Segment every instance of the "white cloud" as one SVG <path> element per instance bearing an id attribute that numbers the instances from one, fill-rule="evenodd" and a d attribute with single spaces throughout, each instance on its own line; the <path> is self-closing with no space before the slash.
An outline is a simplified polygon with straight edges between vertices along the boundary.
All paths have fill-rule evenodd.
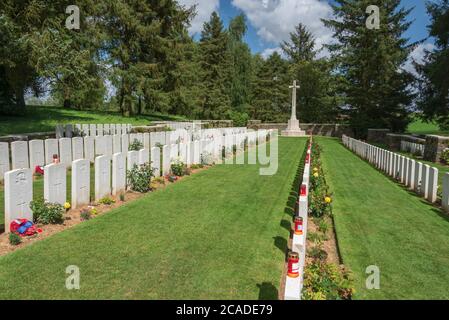
<path id="1" fill-rule="evenodd" d="M 188 8 L 197 5 L 196 10 L 197 14 L 191 23 L 191 27 L 190 27 L 189 31 L 191 35 L 201 32 L 203 25 L 203 23 L 209 20 L 211 15 L 214 11 L 218 12 L 219 6 L 219 0 L 178 0 L 178 3 Z"/>
<path id="2" fill-rule="evenodd" d="M 327 1 L 321 0 L 232 0 L 232 4 L 244 12 L 248 18 L 249 22 L 255 27 L 259 36 L 267 43 L 278 44 L 285 40 L 289 40 L 289 33 L 294 31 L 294 29 L 300 22 L 307 26 L 316 39 L 316 45 L 317 49 L 321 48 L 323 44 L 329 43 L 332 38 L 332 32 L 321 23 L 321 18 L 331 18 L 333 13 L 331 8 Z"/>
<path id="3" fill-rule="evenodd" d="M 412 51 L 408 59 L 402 67 L 402 69 L 403 69 L 415 75 L 417 75 L 417 73 L 413 65 L 413 61 L 417 62 L 418 63 L 422 63 L 425 55 L 426 50 L 428 51 L 432 51 L 435 47 L 435 45 L 431 43 L 421 43 Z"/>
<path id="4" fill-rule="evenodd" d="M 261 54 L 261 55 L 263 59 L 267 59 L 270 56 L 275 52 L 279 53 L 282 57 L 283 53 L 283 52 L 281 48 L 279 47 L 275 47 L 277 48 L 268 48 L 264 50 Z"/>

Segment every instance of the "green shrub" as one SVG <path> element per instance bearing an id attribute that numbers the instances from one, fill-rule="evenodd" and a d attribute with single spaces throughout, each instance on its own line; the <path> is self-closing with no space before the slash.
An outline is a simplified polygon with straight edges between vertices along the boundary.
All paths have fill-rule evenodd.
<path id="1" fill-rule="evenodd" d="M 153 170 L 150 164 L 146 164 L 144 165 L 134 165 L 132 169 L 127 171 L 127 181 L 130 186 L 131 190 L 138 192 L 143 193 L 149 192 L 151 188 L 151 179 L 154 175 Z"/>
<path id="2" fill-rule="evenodd" d="M 317 223 L 319 231 L 324 232 L 322 233 L 326 234 L 329 228 L 329 224 L 323 219 L 319 219 L 318 224 Z"/>
<path id="3" fill-rule="evenodd" d="M 317 245 L 308 249 L 307 252 L 308 257 L 319 260 L 324 261 L 327 259 L 328 255 L 326 251 L 322 249 L 321 245 Z"/>
<path id="4" fill-rule="evenodd" d="M 135 139 L 134 140 L 129 146 L 129 151 L 138 151 L 142 149 L 143 149 L 143 144 L 139 140 Z"/>
<path id="5" fill-rule="evenodd" d="M 107 197 L 100 199 L 98 203 L 101 204 L 107 205 L 111 205 L 115 203 L 115 200 L 112 199 L 108 197 Z"/>
<path id="6" fill-rule="evenodd" d="M 315 243 L 319 243 L 318 244 L 323 242 L 328 239 L 326 237 L 326 236 L 317 232 L 315 232 L 311 231 L 307 233 L 307 239 Z"/>
<path id="7" fill-rule="evenodd" d="M 315 260 L 307 265 L 304 272 L 304 277 L 303 300 L 338 300 L 342 299 L 346 300 L 350 300 L 354 292 L 352 275 L 349 271 L 334 264 L 327 264 L 320 260 Z"/>
<path id="8" fill-rule="evenodd" d="M 20 244 L 22 241 L 21 237 L 17 234 L 12 232 L 9 235 L 9 242 L 10 244 L 15 246 Z"/>
<path id="9" fill-rule="evenodd" d="M 82 221 L 89 220 L 91 219 L 91 211 L 88 209 L 83 209 L 80 214 L 80 217 Z"/>
<path id="10" fill-rule="evenodd" d="M 30 207 L 33 213 L 34 222 L 45 224 L 58 224 L 63 222 L 64 207 L 62 205 L 49 203 L 45 202 L 42 198 L 31 202 Z"/>
<path id="11" fill-rule="evenodd" d="M 449 164 L 449 148 L 447 148 L 442 151 L 444 152 L 442 152 L 440 157 L 441 161 L 447 164 Z"/>
<path id="12" fill-rule="evenodd" d="M 193 164 L 189 167 L 193 170 L 203 168 L 203 165 L 201 164 Z"/>
<path id="13" fill-rule="evenodd" d="M 119 197 L 121 202 L 125 202 L 125 194 L 123 193 L 121 193 Z"/>
<path id="14" fill-rule="evenodd" d="M 173 174 L 180 177 L 185 175 L 187 167 L 182 161 L 178 160 L 175 160 L 171 165 L 171 170 L 172 174 Z"/>

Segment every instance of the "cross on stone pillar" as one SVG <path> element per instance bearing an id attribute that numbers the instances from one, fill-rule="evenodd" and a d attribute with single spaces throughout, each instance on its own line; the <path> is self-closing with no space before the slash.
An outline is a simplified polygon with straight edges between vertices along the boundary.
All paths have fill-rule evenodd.
<path id="1" fill-rule="evenodd" d="M 299 122 L 296 116 L 296 89 L 300 88 L 300 87 L 297 83 L 295 79 L 292 86 L 289 86 L 290 89 L 292 89 L 292 106 L 291 117 L 288 123 L 287 129 L 282 131 L 282 135 L 285 136 L 303 136 L 305 135 L 305 131 L 301 130 L 299 126 Z"/>
<path id="2" fill-rule="evenodd" d="M 290 89 L 292 89 L 292 107 L 291 116 L 291 120 L 295 120 L 297 119 L 296 114 L 296 89 L 299 89 L 300 87 L 297 83 L 295 79 L 292 86 L 289 86 Z"/>

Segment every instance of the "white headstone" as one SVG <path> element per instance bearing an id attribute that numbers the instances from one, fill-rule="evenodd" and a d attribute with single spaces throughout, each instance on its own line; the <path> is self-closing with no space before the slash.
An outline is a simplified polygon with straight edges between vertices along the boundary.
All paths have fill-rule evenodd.
<path id="1" fill-rule="evenodd" d="M 94 124 L 90 124 L 89 127 L 89 135 L 91 136 L 95 136 L 93 137 L 97 136 L 97 134 L 96 125 Z"/>
<path id="2" fill-rule="evenodd" d="M 10 170 L 9 153 L 9 148 L 8 143 L 4 142 L 0 142 L 0 181 L 3 181 L 4 179 L 4 174 L 8 171 Z"/>
<path id="3" fill-rule="evenodd" d="M 182 162 L 186 164 L 187 162 L 187 144 L 185 143 L 180 143 L 179 146 L 179 156 Z"/>
<path id="4" fill-rule="evenodd" d="M 108 125 L 110 126 L 110 134 L 112 135 L 116 135 L 117 133 L 116 126 L 117 125 L 113 124 Z"/>
<path id="5" fill-rule="evenodd" d="M 72 149 L 73 161 L 76 160 L 83 159 L 84 157 L 84 147 L 83 138 L 81 137 L 76 137 L 72 138 Z"/>
<path id="6" fill-rule="evenodd" d="M 428 195 L 427 199 L 432 203 L 435 203 L 437 199 L 438 178 L 438 169 L 434 168 L 435 167 L 430 167 L 429 172 L 429 184 Z"/>
<path id="7" fill-rule="evenodd" d="M 176 161 L 178 157 L 179 148 L 177 144 L 172 144 L 170 148 L 170 162 Z"/>
<path id="8" fill-rule="evenodd" d="M 83 138 L 84 140 L 84 158 L 88 160 L 93 163 L 95 158 L 95 138 L 91 136 L 87 136 Z"/>
<path id="9" fill-rule="evenodd" d="M 151 167 L 153 168 L 155 177 L 159 177 L 161 173 L 160 158 L 160 148 L 158 147 L 155 147 L 151 148 Z"/>
<path id="10" fill-rule="evenodd" d="M 128 129 L 126 124 L 121 124 L 122 135 L 123 134 L 127 134 L 128 132 L 129 134 Z"/>
<path id="11" fill-rule="evenodd" d="M 122 152 L 126 154 L 129 150 L 129 135 L 127 134 L 122 134 L 122 136 L 120 137 L 122 137 L 121 141 L 122 145 Z"/>
<path id="12" fill-rule="evenodd" d="M 425 164 L 422 169 L 421 189 L 421 194 L 422 194 L 424 198 L 428 198 L 429 192 L 429 182 L 430 166 L 426 164 Z"/>
<path id="13" fill-rule="evenodd" d="M 113 155 L 112 166 L 112 195 L 116 196 L 121 193 L 123 193 L 126 189 L 126 157 L 124 153 L 116 153 Z"/>
<path id="14" fill-rule="evenodd" d="M 89 136 L 90 134 L 89 125 L 87 124 L 83 124 L 81 125 L 82 127 L 82 132 L 83 136 Z"/>
<path id="15" fill-rule="evenodd" d="M 72 160 L 72 143 L 71 138 L 61 138 L 59 141 L 60 158 L 60 162 L 66 166 L 67 167 L 71 166 Z"/>
<path id="16" fill-rule="evenodd" d="M 139 165 L 149 164 L 148 163 L 150 162 L 149 155 L 149 149 L 143 149 L 139 150 Z"/>
<path id="17" fill-rule="evenodd" d="M 86 159 L 80 159 L 82 160 L 77 160 L 72 163 L 72 189 L 71 196 L 72 206 L 74 209 L 81 206 L 86 205 L 90 203 L 90 161 Z"/>
<path id="18" fill-rule="evenodd" d="M 201 149 L 201 144 L 199 140 L 195 140 L 197 141 L 194 141 L 193 150 L 192 149 L 193 154 L 192 161 L 193 164 L 200 164 L 201 162 L 201 155 L 200 157 L 201 152 L 200 147 Z"/>
<path id="19" fill-rule="evenodd" d="M 143 136 L 143 144 L 144 148 L 150 150 L 151 146 L 150 141 L 150 133 L 144 133 Z"/>
<path id="20" fill-rule="evenodd" d="M 66 171 L 66 166 L 63 164 L 50 164 L 44 167 L 44 197 L 45 201 L 52 203 L 57 203 L 61 205 L 65 204 L 67 197 Z"/>
<path id="21" fill-rule="evenodd" d="M 407 186 L 408 184 L 409 188 L 413 190 L 415 186 L 415 170 L 416 164 L 415 160 L 412 160 L 411 158 L 408 168 L 408 181 Z"/>
<path id="22" fill-rule="evenodd" d="M 104 136 L 106 148 L 105 146 L 105 155 L 107 155 L 111 158 L 112 158 L 113 152 L 113 136 L 111 135 L 108 135 Z"/>
<path id="23" fill-rule="evenodd" d="M 418 162 L 415 163 L 414 186 L 414 190 L 421 193 L 420 191 L 421 187 L 422 169 L 422 163 Z"/>
<path id="24" fill-rule="evenodd" d="M 122 126 L 120 124 L 116 124 L 116 133 L 117 135 L 121 135 L 123 134 L 122 130 Z"/>
<path id="25" fill-rule="evenodd" d="M 102 136 L 104 135 L 103 130 L 103 125 L 101 124 L 97 124 L 97 136 Z"/>
<path id="26" fill-rule="evenodd" d="M 45 164 L 44 142 L 43 140 L 32 140 L 30 141 L 29 142 L 30 162 L 30 167 L 34 173 L 35 166 L 44 166 Z"/>
<path id="27" fill-rule="evenodd" d="M 127 170 L 131 170 L 134 166 L 139 164 L 139 152 L 137 151 L 128 151 L 127 156 Z"/>
<path id="28" fill-rule="evenodd" d="M 56 155 L 59 157 L 59 141 L 56 139 L 47 139 L 44 141 L 45 149 L 45 164 L 49 164 L 53 163 L 53 156 Z"/>
<path id="29" fill-rule="evenodd" d="M 114 154 L 123 152 L 122 151 L 121 148 L 121 136 L 119 135 L 113 135 L 113 152 Z"/>
<path id="30" fill-rule="evenodd" d="M 164 145 L 162 149 L 162 171 L 163 175 L 166 175 L 170 173 L 170 163 L 171 165 L 170 159 L 171 149 L 169 145 Z"/>
<path id="31" fill-rule="evenodd" d="M 29 168 L 28 147 L 28 145 L 26 141 L 16 141 L 11 143 L 11 150 L 12 166 L 13 170 L 18 169 Z"/>
<path id="32" fill-rule="evenodd" d="M 106 153 L 106 138 L 103 136 L 96 136 L 95 139 L 95 154 L 96 156 L 101 155 L 105 155 Z"/>
<path id="33" fill-rule="evenodd" d="M 13 220 L 21 218 L 33 221 L 33 215 L 30 207 L 30 203 L 33 199 L 33 190 L 32 169 L 18 169 L 16 170 L 8 171 L 5 175 L 5 184 L 4 188 L 5 204 L 5 230 L 8 234 L 10 230 L 10 224 Z"/>
<path id="34" fill-rule="evenodd" d="M 111 133 L 110 124 L 104 124 L 103 127 L 103 131 L 104 135 L 112 135 L 115 133 Z"/>
<path id="35" fill-rule="evenodd" d="M 111 158 L 106 155 L 96 157 L 95 162 L 95 200 L 98 201 L 105 197 L 109 196 L 111 193 Z"/>

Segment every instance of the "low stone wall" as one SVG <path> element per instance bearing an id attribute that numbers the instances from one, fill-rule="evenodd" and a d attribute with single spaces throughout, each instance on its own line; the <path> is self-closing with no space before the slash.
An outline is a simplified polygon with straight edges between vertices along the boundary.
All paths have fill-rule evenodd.
<path id="1" fill-rule="evenodd" d="M 24 141 L 39 140 L 43 140 L 53 138 L 55 138 L 55 132 L 39 132 L 37 133 L 31 133 L 21 134 L 2 136 L 0 138 L 0 142 L 6 142 L 10 143 L 16 141 Z"/>
<path id="2" fill-rule="evenodd" d="M 425 141 L 424 160 L 435 162 L 440 162 L 441 153 L 442 153 L 444 149 L 448 147 L 449 143 L 449 137 L 433 135 L 427 135 Z"/>
<path id="3" fill-rule="evenodd" d="M 310 134 L 322 136 L 335 137 L 340 137 L 344 134 L 348 136 L 353 136 L 353 130 L 346 125 L 334 124 L 322 124 L 304 123 L 300 123 L 299 125 L 301 129 L 306 131 L 306 134 Z M 248 129 L 258 130 L 261 129 L 276 129 L 280 131 L 287 129 L 287 123 L 261 123 L 256 120 L 253 120 L 248 123 Z"/>
<path id="4" fill-rule="evenodd" d="M 388 129 L 368 129 L 367 142 L 372 143 L 385 143 L 386 139 L 386 135 L 390 133 L 391 131 Z"/>
<path id="5" fill-rule="evenodd" d="M 415 143 L 424 144 L 426 144 L 426 140 L 421 138 L 416 137 L 411 135 L 402 134 L 398 134 L 388 133 L 385 140 L 378 143 L 385 143 L 388 147 L 388 148 L 392 150 L 399 151 L 401 146 L 401 141 L 407 141 Z"/>

